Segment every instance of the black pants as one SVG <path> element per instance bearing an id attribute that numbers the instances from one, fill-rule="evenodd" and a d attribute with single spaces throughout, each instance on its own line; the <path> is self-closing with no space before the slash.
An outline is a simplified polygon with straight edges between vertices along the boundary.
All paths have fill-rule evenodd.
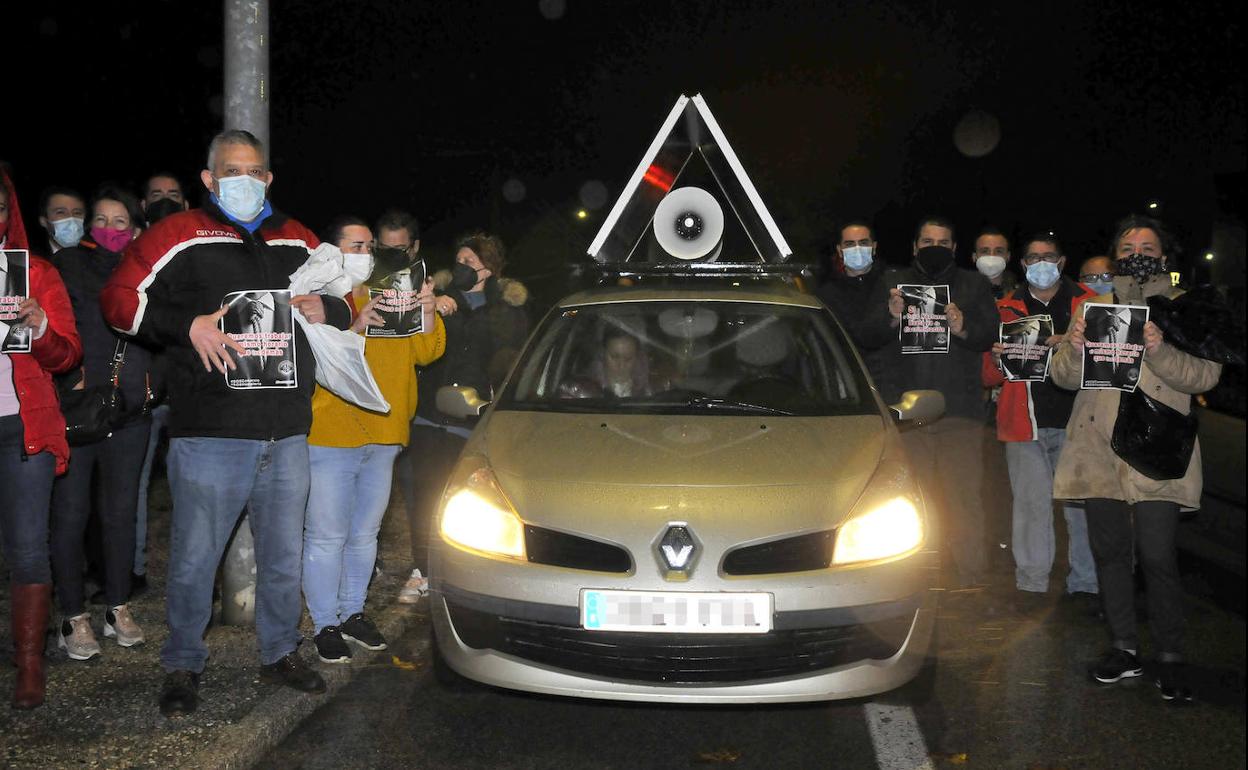
<path id="1" fill-rule="evenodd" d="M 1091 498 L 1085 501 L 1090 542 L 1099 578 L 1101 595 L 1114 646 L 1123 649 L 1139 649 L 1134 598 L 1133 556 L 1138 547 L 1139 563 L 1145 578 L 1150 627 L 1157 656 L 1160 660 L 1180 656 L 1184 628 L 1183 591 L 1177 565 L 1175 539 L 1179 513 L 1179 504 L 1162 501 L 1142 501 L 1132 506 L 1121 500 Z"/>
<path id="2" fill-rule="evenodd" d="M 138 485 L 151 423 L 145 419 L 116 430 L 110 437 L 90 445 L 72 448 L 68 472 L 54 483 L 51 504 L 51 551 L 53 575 L 59 607 L 64 616 L 81 614 L 85 608 L 83 578 L 83 537 L 94 499 L 101 523 L 104 554 L 105 597 L 109 606 L 124 604 L 128 600 L 134 556 Z"/>
<path id="3" fill-rule="evenodd" d="M 463 437 L 437 427 L 413 424 L 409 445 L 396 459 L 397 482 L 403 494 L 408 519 L 413 565 L 428 576 L 428 548 L 431 524 L 450 473 L 466 441 Z"/>

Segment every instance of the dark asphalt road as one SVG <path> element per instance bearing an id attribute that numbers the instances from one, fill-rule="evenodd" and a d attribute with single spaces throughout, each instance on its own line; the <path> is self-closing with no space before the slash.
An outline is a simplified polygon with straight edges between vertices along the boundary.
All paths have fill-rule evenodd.
<path id="1" fill-rule="evenodd" d="M 429 666 L 427 624 L 422 623 L 392 646 L 393 657 L 379 656 L 342 694 L 327 704 L 259 764 L 266 768 L 645 768 L 656 767 L 801 768 L 894 768 L 872 740 L 867 715 L 880 706 L 909 706 L 915 715 L 930 767 L 1037 768 L 1243 767 L 1245 754 L 1244 618 L 1196 598 L 1190 606 L 1190 654 L 1195 661 L 1200 703 L 1178 707 L 1164 703 L 1147 676 L 1119 686 L 1097 687 L 1087 682 L 1086 667 L 1106 643 L 1101 623 L 1064 602 L 1031 616 L 1018 615 L 989 594 L 949 594 L 939 616 L 937 665 L 904 689 L 869 700 L 780 707 L 670 707 L 550 698 L 483 688 L 457 692 L 436 683 Z"/>

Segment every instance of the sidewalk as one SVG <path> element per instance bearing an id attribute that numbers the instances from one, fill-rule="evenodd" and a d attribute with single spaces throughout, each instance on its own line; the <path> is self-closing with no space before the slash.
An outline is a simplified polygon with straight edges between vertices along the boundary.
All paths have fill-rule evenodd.
<path id="1" fill-rule="evenodd" d="M 164 620 L 164 583 L 170 502 L 163 478 L 153 482 L 149 528 L 149 590 L 130 604 L 134 615 L 145 631 L 146 643 L 126 650 L 102 636 L 103 607 L 91 607 L 93 624 L 104 653 L 89 662 L 70 661 L 57 647 L 54 629 L 61 617 L 53 610 L 46 650 L 48 676 L 47 699 L 42 708 L 27 712 L 12 710 L 8 705 L 14 682 L 9 617 L 9 586 L 6 578 L 0 588 L 0 768 L 100 767 L 105 768 L 249 768 L 313 711 L 325 704 L 369 661 L 407 667 L 411 661 L 393 661 L 388 651 L 372 653 L 353 647 L 354 659 L 350 665 L 321 664 L 311 644 L 312 627 L 305 611 L 301 628 L 306 640 L 299 651 L 326 679 L 328 692 L 317 696 L 259 682 L 256 640 L 252 629 L 212 625 L 206 636 L 211 655 L 200 686 L 201 704 L 194 714 L 174 719 L 163 718 L 156 706 L 164 673 L 159 663 L 159 650 L 167 635 Z M 366 610 L 389 640 L 396 638 L 426 613 L 423 605 L 400 605 L 395 600 L 411 566 L 408 533 L 401 495 L 395 494 L 382 526 L 378 550 L 387 574 L 373 580 Z M 0 558 L 0 574 L 8 573 Z"/>

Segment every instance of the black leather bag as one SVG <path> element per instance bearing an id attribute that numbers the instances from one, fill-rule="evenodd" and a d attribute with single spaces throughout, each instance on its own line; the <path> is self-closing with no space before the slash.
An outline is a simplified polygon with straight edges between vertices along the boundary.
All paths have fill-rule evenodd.
<path id="1" fill-rule="evenodd" d="M 81 446 L 97 442 L 106 438 L 125 421 L 127 413 L 124 395 L 119 386 L 119 376 L 127 344 L 120 341 L 115 352 L 110 382 L 102 385 L 89 386 L 76 390 L 60 391 L 61 410 L 66 422 L 66 439 L 70 446 Z"/>
<path id="2" fill-rule="evenodd" d="M 1111 446 L 1114 452 L 1131 467 L 1150 479 L 1163 480 L 1182 478 L 1187 472 L 1197 437 L 1197 417 L 1192 413 L 1185 415 L 1138 390 L 1121 395 L 1119 410 L 1111 439 Z"/>

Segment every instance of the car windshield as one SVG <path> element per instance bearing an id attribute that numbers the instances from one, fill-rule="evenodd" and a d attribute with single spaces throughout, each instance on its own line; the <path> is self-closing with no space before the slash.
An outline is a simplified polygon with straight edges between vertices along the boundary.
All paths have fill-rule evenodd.
<path id="1" fill-rule="evenodd" d="M 554 311 L 538 331 L 500 399 L 499 409 L 626 414 L 742 414 L 814 416 L 879 413 L 866 381 L 846 341 L 825 310 L 758 302 L 702 301 L 647 301 L 576 306 Z"/>

